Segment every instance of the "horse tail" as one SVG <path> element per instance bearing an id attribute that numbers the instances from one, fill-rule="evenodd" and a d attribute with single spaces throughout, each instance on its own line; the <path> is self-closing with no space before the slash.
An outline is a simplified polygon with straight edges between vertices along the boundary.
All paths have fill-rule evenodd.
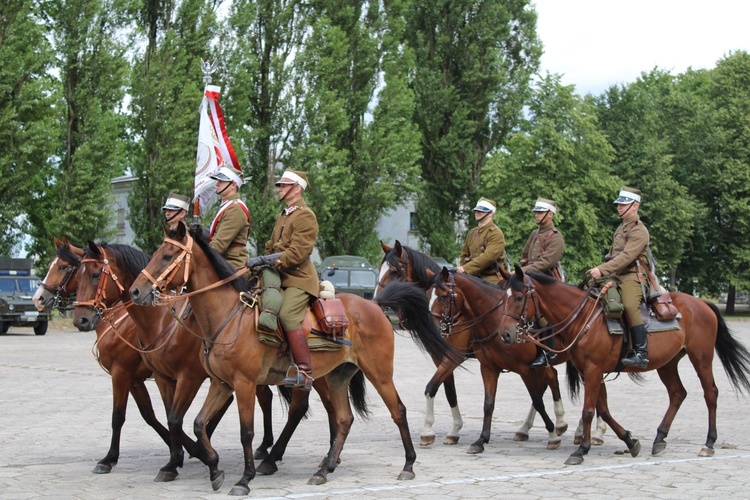
<path id="1" fill-rule="evenodd" d="M 359 417 L 366 420 L 370 417 L 371 413 L 367 404 L 365 376 L 361 370 L 358 370 L 351 379 L 349 385 L 349 397 L 356 412 Z"/>
<path id="2" fill-rule="evenodd" d="M 742 393 L 745 390 L 750 391 L 750 380 L 748 376 L 750 373 L 750 351 L 733 336 L 716 305 L 708 301 L 704 301 L 715 314 L 718 322 L 718 328 L 715 349 L 727 375 L 735 389 Z"/>
<path id="3" fill-rule="evenodd" d="M 436 361 L 447 360 L 456 365 L 460 365 L 465 357 L 451 344 L 444 338 L 432 318 L 427 297 L 425 293 L 417 283 L 407 282 L 395 282 L 386 286 L 373 300 L 382 308 L 390 308 L 399 312 L 401 326 L 408 331 L 419 348 L 428 353 Z"/>
<path id="4" fill-rule="evenodd" d="M 568 360 L 566 364 L 566 372 L 568 384 L 569 395 L 572 401 L 577 402 L 580 396 L 580 387 L 581 379 L 580 374 L 573 364 L 571 360 Z"/>

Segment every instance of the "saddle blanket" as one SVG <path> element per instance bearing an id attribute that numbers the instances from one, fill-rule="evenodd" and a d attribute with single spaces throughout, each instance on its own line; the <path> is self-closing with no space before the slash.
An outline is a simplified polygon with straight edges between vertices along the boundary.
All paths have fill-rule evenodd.
<path id="1" fill-rule="evenodd" d="M 682 317 L 679 313 L 675 319 L 665 322 L 659 321 L 646 305 L 642 304 L 640 308 L 641 316 L 647 331 L 652 333 L 659 332 L 676 330 L 681 329 L 678 320 Z M 610 319 L 605 316 L 609 333 L 615 335 L 620 335 L 625 332 L 625 328 L 621 320 L 616 320 Z"/>

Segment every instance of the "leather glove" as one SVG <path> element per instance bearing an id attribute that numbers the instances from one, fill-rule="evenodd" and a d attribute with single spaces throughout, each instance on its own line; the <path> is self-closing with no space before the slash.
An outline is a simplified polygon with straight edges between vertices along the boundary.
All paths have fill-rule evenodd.
<path id="1" fill-rule="evenodd" d="M 273 254 L 253 257 L 249 259 L 246 263 L 246 267 L 251 268 L 263 266 L 275 267 L 275 261 L 283 254 L 279 253 Z"/>

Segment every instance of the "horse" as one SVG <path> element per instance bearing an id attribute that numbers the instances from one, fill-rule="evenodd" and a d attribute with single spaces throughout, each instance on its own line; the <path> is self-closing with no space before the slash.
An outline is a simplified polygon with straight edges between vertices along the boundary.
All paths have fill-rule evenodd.
<path id="1" fill-rule="evenodd" d="M 428 276 L 427 270 L 434 274 L 439 274 L 442 268 L 425 254 L 403 245 L 397 240 L 392 248 L 381 241 L 381 247 L 385 254 L 378 268 L 379 276 L 375 296 L 385 286 L 394 281 L 416 282 L 427 293 L 432 284 L 432 276 Z M 457 444 L 463 423 L 458 405 L 453 372 L 453 365 L 441 365 L 425 387 L 426 407 L 425 424 L 420 437 L 420 445 L 426 446 L 434 443 L 435 433 L 433 429 L 434 419 L 434 397 L 441 384 L 444 384 L 445 392 L 453 418 L 453 427 L 444 440 L 444 444 Z M 552 393 L 555 416 L 556 416 L 555 431 L 559 437 L 567 431 L 556 368 L 550 366 L 545 369 L 545 380 Z M 447 340 L 468 357 L 472 356 L 472 334 L 469 328 L 446 336 Z M 516 432 L 513 439 L 517 441 L 526 441 L 529 437 L 528 433 L 532 426 L 537 412 L 532 405 L 522 425 Z M 596 433 L 592 438 L 592 444 L 603 444 L 603 436 L 606 430 L 606 424 L 599 417 Z M 579 443 L 584 429 L 581 421 L 575 433 L 574 443 Z"/>
<path id="2" fill-rule="evenodd" d="M 138 326 L 137 335 L 138 347 L 133 346 L 154 370 L 154 374 L 167 410 L 170 427 L 170 461 L 160 471 L 154 481 L 162 482 L 174 480 L 177 475 L 176 467 L 182 464 L 181 442 L 190 454 L 204 460 L 197 443 L 185 435 L 182 429 L 183 417 L 203 382 L 209 376 L 200 361 L 201 343 L 199 334 L 194 333 L 199 327 L 192 313 L 181 319 L 174 309 L 181 309 L 178 304 L 172 311 L 163 308 L 131 307 L 128 312 Z M 117 300 L 128 297 L 124 289 L 129 287 L 151 257 L 139 250 L 125 245 L 90 244 L 83 262 L 88 265 L 80 282 L 88 284 L 79 288 L 78 295 L 89 300 L 77 302 L 75 321 L 79 328 L 87 328 L 98 321 Z M 253 457 L 264 460 L 258 469 L 262 474 L 274 474 L 278 469 L 276 462 L 281 460 L 292 434 L 309 409 L 307 392 L 281 388 L 280 393 L 289 405 L 288 421 L 277 442 L 273 444 L 272 419 L 272 391 L 264 385 L 256 394 L 264 416 L 264 437 Z M 360 375 L 354 377 L 350 390 L 358 414 L 366 418 L 368 411 L 365 396 L 364 378 Z M 331 422 L 331 436 L 335 435 L 331 405 L 325 381 L 321 380 L 315 386 Z M 207 424 L 207 435 L 211 435 L 233 398 L 229 398 L 225 406 Z"/>
<path id="3" fill-rule="evenodd" d="M 99 474 L 109 473 L 119 460 L 121 431 L 125 421 L 128 398 L 128 394 L 132 395 L 141 415 L 147 424 L 155 430 L 168 446 L 170 441 L 168 430 L 156 418 L 149 393 L 143 382 L 152 376 L 152 370 L 146 365 L 138 352 L 126 345 L 136 340 L 136 326 L 125 311 L 116 319 L 118 336 L 109 324 L 101 323 L 96 328 L 97 339 L 95 345 L 95 356 L 100 365 L 111 377 L 113 402 L 111 423 L 112 431 L 110 447 L 105 457 L 98 461 L 92 472 Z M 59 307 L 69 302 L 75 295 L 77 287 L 77 272 L 84 254 L 84 250 L 71 244 L 66 238 L 62 240 L 55 238 L 56 256 L 50 263 L 45 278 L 41 281 L 33 298 L 34 303 L 39 311 L 53 307 Z"/>
<path id="4" fill-rule="evenodd" d="M 555 333 L 569 351 L 573 365 L 582 376 L 584 383 L 584 401 L 582 415 L 584 426 L 583 439 L 579 447 L 566 461 L 566 465 L 580 465 L 590 448 L 590 428 L 595 409 L 627 447 L 632 457 L 638 456 L 641 448 L 639 441 L 615 421 L 608 408 L 602 375 L 613 372 L 640 373 L 644 371 L 656 370 L 669 395 L 669 406 L 658 428 L 652 448 L 652 455 L 657 455 L 666 449 L 666 439 L 677 412 L 687 395 L 679 375 L 678 363 L 686 354 L 690 360 L 702 386 L 709 419 L 706 442 L 698 454 L 702 457 L 714 456 L 714 445 L 717 438 L 716 415 L 718 392 L 712 369 L 712 364 L 715 350 L 733 387 L 740 392 L 750 389 L 750 352 L 730 332 L 717 307 L 711 303 L 683 293 L 670 293 L 673 303 L 680 313 L 679 328 L 651 334 L 648 343 L 649 361 L 646 370 L 634 367 L 623 368 L 620 362 L 625 350 L 623 335 L 610 335 L 603 313 L 603 307 L 599 299 L 592 298 L 590 290 L 562 283 L 545 275 L 524 272 L 517 266 L 510 282 L 499 328 L 500 336 L 507 342 L 528 341 L 528 334 L 538 333 L 533 321 L 541 315 L 554 325 Z"/>
<path id="5" fill-rule="evenodd" d="M 218 467 L 219 456 L 204 431 L 205 423 L 234 391 L 237 395 L 244 460 L 243 475 L 230 491 L 230 495 L 246 495 L 250 492 L 249 483 L 256 474 L 251 451 L 253 437 L 254 397 L 257 384 L 278 384 L 292 364 L 287 356 L 279 356 L 278 349 L 261 342 L 256 330 L 256 308 L 243 303 L 237 293 L 246 291 L 247 283 L 233 278 L 234 269 L 197 233 L 194 239 L 181 224 L 170 231 L 130 290 L 134 302 L 141 305 L 158 303 L 167 288 L 191 290 L 187 295 L 201 327 L 205 355 L 201 359 L 207 371 L 212 375 L 208 396 L 195 421 L 196 434 L 209 459 L 208 463 L 212 487 L 216 491 L 223 482 L 224 474 Z M 395 289 L 378 303 L 352 294 L 338 294 L 349 322 L 348 333 L 351 346 L 345 345 L 335 351 L 312 351 L 311 356 L 313 372 L 316 378 L 326 377 L 335 411 L 337 433 L 320 468 L 309 480 L 307 484 L 324 484 L 328 473 L 333 472 L 353 421 L 346 392 L 349 379 L 360 369 L 377 390 L 399 431 L 405 453 L 405 463 L 397 479 L 408 480 L 415 478 L 413 467 L 416 456 L 406 417 L 406 410 L 393 383 L 394 332 L 391 324 L 381 307 L 403 304 L 402 313 L 414 339 L 434 358 L 444 358 L 451 347 L 441 337 L 434 324 L 425 316 L 427 301 L 423 293 L 407 284 L 400 284 L 407 289 Z"/>

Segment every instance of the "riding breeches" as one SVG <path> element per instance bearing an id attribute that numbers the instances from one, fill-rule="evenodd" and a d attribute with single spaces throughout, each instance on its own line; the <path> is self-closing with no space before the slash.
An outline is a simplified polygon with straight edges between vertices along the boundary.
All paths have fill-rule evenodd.
<path id="1" fill-rule="evenodd" d="M 619 288 L 621 299 L 630 328 L 644 324 L 639 309 L 640 305 L 643 300 L 643 292 L 640 282 L 633 280 L 627 280 L 619 284 Z"/>
<path id="2" fill-rule="evenodd" d="M 304 320 L 306 311 L 310 301 L 311 295 L 302 289 L 295 287 L 289 287 L 281 289 L 282 303 L 278 316 L 280 322 L 285 331 L 289 331 L 299 329 Z"/>

